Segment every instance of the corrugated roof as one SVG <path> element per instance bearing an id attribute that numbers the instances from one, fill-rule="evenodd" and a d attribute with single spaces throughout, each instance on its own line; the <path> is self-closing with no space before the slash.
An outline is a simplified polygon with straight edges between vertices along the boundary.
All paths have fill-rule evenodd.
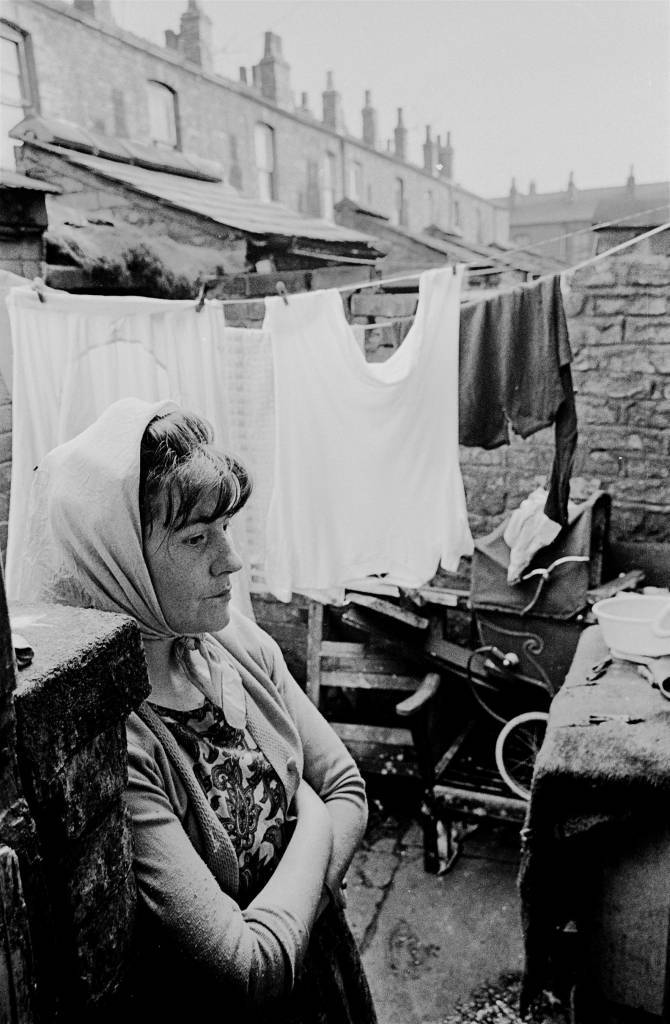
<path id="1" fill-rule="evenodd" d="M 174 207 L 201 215 L 216 223 L 236 229 L 247 235 L 292 237 L 336 244 L 357 244 L 369 254 L 374 249 L 375 239 L 360 232 L 344 228 L 324 220 L 304 218 L 279 203 L 265 203 L 240 196 L 236 190 L 221 182 L 210 182 L 136 166 L 40 143 L 32 143 L 59 155 L 73 165 L 85 168 L 107 179 L 124 184 L 136 191 L 166 203 Z"/>
<path id="2" fill-rule="evenodd" d="M 0 187 L 15 189 L 23 189 L 37 191 L 53 194 L 60 193 L 61 189 L 57 186 L 51 185 L 39 180 L 31 178 L 11 170 L 0 168 Z"/>
<path id="3" fill-rule="evenodd" d="M 222 181 L 223 174 L 220 164 L 171 148 L 116 137 L 93 131 L 61 118 L 48 118 L 41 115 L 29 115 L 10 131 L 10 136 L 24 141 L 41 142 L 108 158 L 117 161 L 210 181 Z"/>

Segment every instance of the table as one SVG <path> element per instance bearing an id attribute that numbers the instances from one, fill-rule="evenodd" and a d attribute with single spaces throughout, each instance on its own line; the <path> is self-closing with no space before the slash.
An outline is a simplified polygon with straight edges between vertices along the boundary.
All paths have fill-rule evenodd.
<path id="1" fill-rule="evenodd" d="M 520 886 L 526 949 L 525 1001 L 544 987 L 555 987 L 560 944 L 567 922 L 577 926 L 577 981 L 588 1009 L 580 1019 L 603 1023 L 623 1019 L 617 1014 L 630 1011 L 646 1012 L 645 1020 L 667 1020 L 670 899 L 670 705 L 629 663 L 615 661 L 600 679 L 588 680 L 591 668 L 608 654 L 598 625 L 583 632 L 565 683 L 552 703 L 546 737 L 537 762 L 525 827 Z"/>

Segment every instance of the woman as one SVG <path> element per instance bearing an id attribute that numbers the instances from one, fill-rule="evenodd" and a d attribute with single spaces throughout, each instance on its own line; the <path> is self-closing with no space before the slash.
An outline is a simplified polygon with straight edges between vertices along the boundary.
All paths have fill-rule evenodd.
<path id="1" fill-rule="evenodd" d="M 139 901 L 137 953 L 125 1016 L 144 1009 L 149 994 L 152 1012 L 173 1019 L 215 1009 L 222 1020 L 290 1022 L 294 1024 L 365 1024 L 376 1020 L 360 961 L 340 906 L 343 879 L 366 825 L 365 787 L 350 755 L 290 675 L 276 642 L 231 607 L 231 577 L 242 567 L 229 536 L 229 522 L 247 499 L 252 486 L 242 466 L 213 447 L 208 424 L 168 402 L 153 404 L 127 398 L 111 406 L 88 430 L 49 454 L 38 471 L 33 492 L 34 534 L 42 539 L 30 573 L 41 582 L 41 597 L 132 615 L 142 632 L 151 693 L 128 723 L 129 779 L 127 791 Z"/>

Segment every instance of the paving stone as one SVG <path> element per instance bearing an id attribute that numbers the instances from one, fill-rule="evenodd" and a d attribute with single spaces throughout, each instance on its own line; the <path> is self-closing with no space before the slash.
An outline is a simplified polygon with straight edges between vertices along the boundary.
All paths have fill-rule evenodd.
<path id="1" fill-rule="evenodd" d="M 378 916 L 376 927 L 363 956 L 365 966 L 381 1024 L 427 1024 L 440 1021 L 475 989 L 507 972 L 520 971 L 522 964 L 521 930 L 516 889 L 516 865 L 488 857 L 461 857 L 451 872 L 444 876 L 427 875 L 423 870 L 421 850 L 411 848 L 398 861 L 398 867 Z"/>

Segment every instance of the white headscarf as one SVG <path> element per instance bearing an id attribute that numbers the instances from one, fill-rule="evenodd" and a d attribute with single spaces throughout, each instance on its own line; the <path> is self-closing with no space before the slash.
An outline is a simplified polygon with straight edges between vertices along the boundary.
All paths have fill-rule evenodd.
<path id="1" fill-rule="evenodd" d="M 170 401 L 151 403 L 128 397 L 110 405 L 96 421 L 74 439 L 50 451 L 36 471 L 30 497 L 27 545 L 19 588 L 20 601 L 46 601 L 126 614 L 137 621 L 145 644 L 173 638 L 173 652 L 195 686 L 204 693 L 205 680 L 188 652 L 196 650 L 206 661 L 214 694 L 219 694 L 228 724 L 240 729 L 245 723 L 245 698 L 240 676 L 225 656 L 225 651 L 211 634 L 179 635 L 168 625 L 159 604 L 144 557 L 139 506 L 140 444 L 146 427 L 154 419 L 179 408 Z"/>

